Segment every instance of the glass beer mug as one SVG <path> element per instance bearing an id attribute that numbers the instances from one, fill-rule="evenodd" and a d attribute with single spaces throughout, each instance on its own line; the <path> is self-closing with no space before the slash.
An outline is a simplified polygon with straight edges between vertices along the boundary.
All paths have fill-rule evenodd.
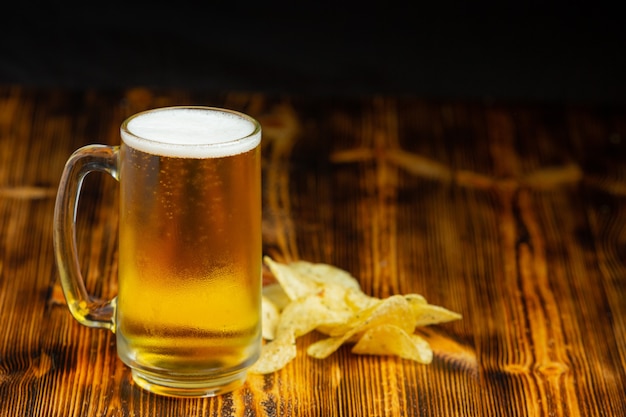
<path id="1" fill-rule="evenodd" d="M 162 395 L 181 396 L 213 396 L 234 390 L 245 382 L 246 370 L 258 359 L 261 343 L 261 180 L 260 157 L 261 128 L 257 121 L 246 115 L 228 110 L 205 107 L 171 107 L 147 111 L 130 117 L 121 125 L 121 146 L 88 145 L 77 150 L 67 162 L 59 186 L 54 215 L 54 236 L 55 254 L 64 293 L 72 316 L 85 326 L 106 328 L 116 333 L 117 351 L 122 361 L 131 368 L 134 381 L 143 388 Z M 83 179 L 91 171 L 107 172 L 120 182 L 120 199 L 118 294 L 111 300 L 96 299 L 86 292 L 78 261 L 75 233 L 77 204 Z"/>

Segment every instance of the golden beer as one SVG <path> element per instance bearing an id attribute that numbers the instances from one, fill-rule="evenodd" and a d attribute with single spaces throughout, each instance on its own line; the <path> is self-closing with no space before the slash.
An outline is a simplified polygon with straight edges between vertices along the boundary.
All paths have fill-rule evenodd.
<path id="1" fill-rule="evenodd" d="M 231 128 L 255 131 L 248 121 L 227 115 L 219 115 L 211 124 L 222 123 L 227 116 L 226 125 L 206 136 L 203 132 L 214 128 L 203 119 L 208 109 L 167 109 L 156 118 L 145 133 L 131 121 L 123 126 L 120 153 L 120 188 L 119 285 L 116 326 L 118 354 L 133 370 L 135 381 L 144 386 L 152 387 L 155 383 L 167 386 L 165 394 L 180 387 L 184 393 L 195 390 L 229 389 L 242 383 L 246 370 L 258 358 L 260 346 L 261 240 L 260 138 L 242 139 L 242 143 L 225 150 L 219 143 L 232 140 Z M 159 145 L 143 141 L 135 131 L 155 137 Z M 135 123 L 148 116 L 135 116 Z M 198 125 L 186 132 L 189 123 Z"/>

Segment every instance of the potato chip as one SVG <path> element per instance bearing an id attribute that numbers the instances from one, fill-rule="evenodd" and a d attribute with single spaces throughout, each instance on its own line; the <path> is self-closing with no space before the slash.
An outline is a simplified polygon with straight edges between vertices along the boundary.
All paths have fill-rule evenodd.
<path id="1" fill-rule="evenodd" d="M 350 320 L 341 325 L 334 328 L 330 334 L 332 336 L 351 334 L 353 335 L 379 323 L 395 324 L 403 328 L 413 331 L 413 312 L 409 303 L 403 296 L 395 295 L 384 299 L 376 299 L 376 302 L 369 303 L 369 307 L 357 311 Z"/>
<path id="2" fill-rule="evenodd" d="M 325 359 L 341 347 L 346 340 L 343 336 L 330 337 L 316 342 L 308 346 L 307 351 L 308 355 L 318 359 Z"/>
<path id="3" fill-rule="evenodd" d="M 420 309 L 420 310 L 416 315 L 415 327 L 421 327 L 435 324 L 439 324 L 455 320 L 459 320 L 463 317 L 457 313 L 440 306 L 429 304 Z"/>
<path id="4" fill-rule="evenodd" d="M 370 328 L 367 330 L 353 347 L 351 352 L 357 354 L 388 355 L 394 355 L 404 359 L 412 360 L 421 363 L 427 364 L 431 362 L 433 357 L 433 353 L 428 343 L 424 339 L 417 335 L 408 332 L 397 326 L 389 324 L 384 324 Z"/>
<path id="5" fill-rule="evenodd" d="M 308 333 L 321 326 L 334 326 L 345 321 L 348 313 L 335 311 L 329 308 L 324 304 L 323 299 L 320 295 L 314 294 L 294 301 L 288 304 L 282 312 L 275 330 L 275 336 L 273 340 L 263 345 L 260 358 L 251 370 L 252 373 L 270 373 L 282 368 L 295 357 L 297 353 L 295 347 L 296 338 Z"/>
<path id="6" fill-rule="evenodd" d="M 315 358 L 322 359 L 327 357 L 334 352 L 344 343 L 348 341 L 355 341 L 359 339 L 363 332 L 372 327 L 383 324 L 391 324 L 412 333 L 415 329 L 412 325 L 412 311 L 408 302 L 403 296 L 391 296 L 381 301 L 368 309 L 358 313 L 349 321 L 345 323 L 334 327 L 330 332 L 331 337 L 326 339 L 321 340 L 309 346 L 307 353 Z"/>
<path id="7" fill-rule="evenodd" d="M 378 298 L 369 296 L 364 293 L 359 289 L 353 289 L 351 288 L 346 291 L 346 302 L 350 308 L 351 308 L 355 311 L 361 311 L 372 307 L 382 301 Z"/>
<path id="8" fill-rule="evenodd" d="M 346 320 L 354 313 L 355 309 L 346 296 L 347 291 L 361 294 L 360 298 L 365 300 L 366 296 L 361 291 L 357 280 L 346 272 L 330 265 L 322 264 L 315 264 L 303 261 L 294 262 L 287 265 L 281 264 L 266 257 L 265 261 L 273 272 L 281 288 L 288 288 L 284 292 L 289 300 L 294 301 L 315 294 L 329 310 L 346 315 Z M 321 325 L 318 330 L 324 333 L 329 333 L 329 325 Z M 355 307 L 360 308 L 367 303 L 362 301 Z M 273 290 L 276 296 L 278 291 Z"/>
<path id="9" fill-rule="evenodd" d="M 350 317 L 351 313 L 344 311 L 340 311 L 329 308 L 324 302 L 323 297 L 317 294 L 315 294 L 293 301 L 283 310 L 276 330 L 277 338 L 286 335 L 290 335 L 289 340 L 291 340 L 291 334 L 295 338 L 303 335 L 323 325 L 328 326 L 336 326 L 344 322 Z"/>
<path id="10" fill-rule="evenodd" d="M 351 275 L 348 272 L 328 264 L 316 263 L 312 263 L 304 261 L 298 261 L 290 264 L 289 267 L 296 271 L 302 275 L 315 282 L 322 285 L 329 284 L 335 284 L 345 288 L 351 288 L 360 290 L 360 283 Z"/>
<path id="11" fill-rule="evenodd" d="M 270 300 L 277 308 L 279 311 L 283 310 L 290 301 L 291 301 L 279 283 L 273 283 L 264 286 L 262 292 L 263 296 Z"/>
<path id="12" fill-rule="evenodd" d="M 280 316 L 280 312 L 277 306 L 266 296 L 262 296 L 262 335 L 263 339 L 270 340 L 275 339 L 275 333 L 279 320 Z"/>
<path id="13" fill-rule="evenodd" d="M 404 296 L 411 306 L 415 308 L 416 307 L 421 306 L 429 304 L 428 303 L 425 297 L 419 294 L 416 294 L 413 293 L 409 294 L 405 294 Z"/>
<path id="14" fill-rule="evenodd" d="M 264 259 L 266 263 L 290 300 L 294 300 L 317 292 L 318 288 L 314 282 L 305 278 L 297 271 L 285 264 L 279 263 L 266 256 Z"/>
<path id="15" fill-rule="evenodd" d="M 297 356 L 296 339 L 314 330 L 329 336 L 310 345 L 307 350 L 308 355 L 321 359 L 326 358 L 346 343 L 355 343 L 351 351 L 356 354 L 392 355 L 426 364 L 432 362 L 433 352 L 427 341 L 414 333 L 415 328 L 460 319 L 461 315 L 441 307 L 429 304 L 425 298 L 418 294 L 395 295 L 382 299 L 366 295 L 355 278 L 347 272 L 330 265 L 300 261 L 284 265 L 265 256 L 265 262 L 278 283 L 267 285 L 263 291 L 263 337 L 270 341 L 263 345 L 261 357 L 250 372 L 270 373 L 281 369 Z"/>
<path id="16" fill-rule="evenodd" d="M 249 370 L 250 373 L 267 374 L 275 372 L 281 369 L 297 356 L 297 349 L 295 343 L 277 343 L 273 341 L 262 346 L 260 358 Z"/>
<path id="17" fill-rule="evenodd" d="M 412 307 L 414 318 L 414 327 L 421 327 L 430 325 L 443 323 L 460 319 L 463 317 L 459 314 L 439 306 L 428 304 L 426 300 L 423 296 L 416 294 L 408 294 L 404 296 Z"/>

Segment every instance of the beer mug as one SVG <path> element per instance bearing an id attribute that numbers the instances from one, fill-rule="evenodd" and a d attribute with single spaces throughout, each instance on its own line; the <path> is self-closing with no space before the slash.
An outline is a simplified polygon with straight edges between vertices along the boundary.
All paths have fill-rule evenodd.
<path id="1" fill-rule="evenodd" d="M 247 369 L 258 359 L 261 345 L 261 290 L 262 282 L 260 126 L 252 117 L 230 110 L 195 106 L 154 109 L 132 116 L 121 125 L 121 146 L 90 145 L 80 148 L 67 161 L 59 186 L 54 215 L 54 237 L 55 255 L 66 300 L 73 317 L 83 325 L 109 329 L 115 333 L 118 356 L 132 371 L 133 380 L 141 387 L 157 394 L 193 397 L 218 395 L 235 389 L 244 383 Z M 120 201 L 118 293 L 112 300 L 97 299 L 87 293 L 78 260 L 76 237 L 76 212 L 83 178 L 92 171 L 104 171 L 119 181 Z"/>

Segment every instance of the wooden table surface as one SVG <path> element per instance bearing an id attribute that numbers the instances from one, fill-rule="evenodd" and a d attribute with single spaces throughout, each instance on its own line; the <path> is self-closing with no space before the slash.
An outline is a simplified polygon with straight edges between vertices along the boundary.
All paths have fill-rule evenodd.
<path id="1" fill-rule="evenodd" d="M 626 110 L 625 106 L 431 101 L 408 97 L 312 98 L 239 93 L 215 94 L 139 89 L 123 91 L 60 91 L 0 86 L 0 416 L 626 416 Z M 423 365 L 393 357 L 356 356 L 345 346 L 324 361 L 306 357 L 305 348 L 321 336 L 313 332 L 298 340 L 299 356 L 283 370 L 266 376 L 252 375 L 241 390 L 217 398 L 179 399 L 155 396 L 135 387 L 128 369 L 117 358 L 113 333 L 84 327 L 73 319 L 64 304 L 53 257 L 52 218 L 55 195 L 63 165 L 73 150 L 88 143 L 119 144 L 119 124 L 128 116 L 143 109 L 178 104 L 201 104 L 239 109 L 257 118 L 263 126 L 264 206 L 264 253 L 285 261 L 298 259 L 334 264 L 356 275 L 366 293 L 380 297 L 403 293 L 421 293 L 431 302 L 461 313 L 464 319 L 420 331 L 436 352 L 432 364 Z M 87 178 L 78 215 L 78 244 L 89 293 L 110 297 L 116 293 L 118 184 L 106 175 L 94 174 Z"/>

